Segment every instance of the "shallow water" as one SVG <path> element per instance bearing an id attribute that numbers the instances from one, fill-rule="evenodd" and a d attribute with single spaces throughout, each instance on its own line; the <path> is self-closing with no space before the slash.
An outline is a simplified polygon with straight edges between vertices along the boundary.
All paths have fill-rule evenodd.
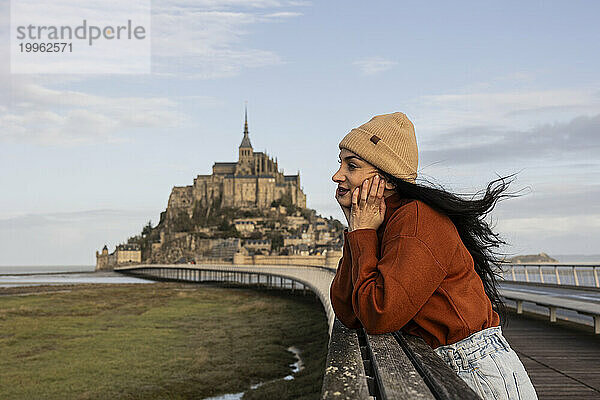
<path id="1" fill-rule="evenodd" d="M 290 380 L 294 379 L 294 374 L 298 373 L 304 369 L 304 365 L 299 355 L 300 355 L 300 350 L 294 346 L 290 346 L 287 350 L 293 353 L 297 360 L 295 363 L 289 365 L 292 369 L 292 375 L 289 375 L 283 378 L 285 380 Z"/>
<path id="2" fill-rule="evenodd" d="M 291 369 L 291 374 L 284 377 L 252 385 L 251 385 L 250 389 L 255 389 L 265 384 L 273 382 L 280 380 L 294 380 L 294 374 L 298 373 L 304 369 L 304 365 L 300 357 L 300 350 L 294 346 L 292 346 L 287 348 L 287 351 L 292 352 L 297 360 L 295 363 L 289 365 Z M 241 400 L 245 392 L 240 392 L 238 393 L 233 393 L 202 399 L 205 400 Z"/>
<path id="3" fill-rule="evenodd" d="M 46 274 L 8 275 L 0 275 L 0 287 L 37 286 L 44 285 L 87 284 L 117 284 L 140 283 L 153 283 L 154 281 L 132 277 L 125 276 L 114 272 L 86 272 L 82 273 L 68 273 Z"/>
<path id="4" fill-rule="evenodd" d="M 240 400 L 243 396 L 245 392 L 241 392 L 239 393 L 231 394 L 227 394 L 220 396 L 206 398 L 203 400 Z"/>
<path id="5" fill-rule="evenodd" d="M 0 275 L 23 274 L 30 274 L 34 273 L 38 274 L 45 273 L 54 273 L 77 272 L 92 272 L 96 269 L 94 265 L 48 265 L 26 266 L 0 266 Z"/>

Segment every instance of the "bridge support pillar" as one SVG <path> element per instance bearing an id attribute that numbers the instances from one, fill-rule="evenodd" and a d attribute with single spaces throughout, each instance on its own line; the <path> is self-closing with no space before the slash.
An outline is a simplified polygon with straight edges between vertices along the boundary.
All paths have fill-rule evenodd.
<path id="1" fill-rule="evenodd" d="M 519 300 L 516 300 L 516 308 L 517 314 L 522 314 L 523 312 L 523 301 Z"/>
<path id="2" fill-rule="evenodd" d="M 595 315 L 593 316 L 594 320 L 594 330 L 595 334 L 600 334 L 600 315 Z"/>
<path id="3" fill-rule="evenodd" d="M 556 322 L 556 307 L 549 307 L 550 315 L 550 322 Z"/>

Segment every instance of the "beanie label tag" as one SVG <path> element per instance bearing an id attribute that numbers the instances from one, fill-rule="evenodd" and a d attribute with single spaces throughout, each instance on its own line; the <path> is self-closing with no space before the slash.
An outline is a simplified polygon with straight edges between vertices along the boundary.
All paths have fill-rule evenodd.
<path id="1" fill-rule="evenodd" d="M 381 139 L 376 135 L 372 135 L 372 138 L 371 136 L 370 141 L 374 143 L 375 144 L 377 144 Z"/>

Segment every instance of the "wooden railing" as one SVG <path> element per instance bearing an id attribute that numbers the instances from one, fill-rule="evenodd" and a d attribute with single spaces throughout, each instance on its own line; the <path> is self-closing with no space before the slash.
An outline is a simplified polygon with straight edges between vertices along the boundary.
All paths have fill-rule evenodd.
<path id="1" fill-rule="evenodd" d="M 446 400 L 475 400 L 479 397 L 421 338 L 398 332 L 379 335 L 369 335 L 363 329 L 353 330 L 347 328 L 336 318 L 330 339 L 328 355 L 321 396 L 323 400 L 353 399 Z"/>

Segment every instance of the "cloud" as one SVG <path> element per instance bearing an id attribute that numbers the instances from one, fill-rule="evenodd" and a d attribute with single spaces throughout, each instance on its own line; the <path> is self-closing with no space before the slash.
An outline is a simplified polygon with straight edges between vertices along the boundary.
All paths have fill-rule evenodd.
<path id="1" fill-rule="evenodd" d="M 597 238 L 600 234 L 600 214 L 585 216 L 585 215 L 562 217 L 539 217 L 535 216 L 529 217 L 505 219 L 499 219 L 496 230 L 512 245 L 504 250 L 513 254 L 529 254 L 543 252 L 554 254 L 571 254 L 575 253 L 586 254 L 597 254 Z"/>
<path id="2" fill-rule="evenodd" d="M 188 2 L 179 0 L 167 0 L 160 3 L 167 6 L 172 7 L 197 8 L 208 10 L 220 10 L 236 8 L 259 9 L 295 6 L 307 6 L 311 4 L 310 2 L 296 1 L 263 0 L 197 0 L 192 2 Z"/>
<path id="3" fill-rule="evenodd" d="M 505 231 L 509 231 L 515 233 L 522 233 L 537 234 L 541 236 L 552 235 L 559 233 L 564 234 L 583 232 L 591 229 L 596 230 L 600 230 L 600 214 L 592 215 L 541 217 L 536 216 L 530 217 L 503 219 L 499 224 L 499 228 Z"/>
<path id="4" fill-rule="evenodd" d="M 71 212 L 62 212 L 38 214 L 27 214 L 9 217 L 0 219 L 0 230 L 9 229 L 21 229 L 38 228 L 43 226 L 65 224 L 72 224 L 83 223 L 95 220 L 98 221 L 122 218 L 138 218 L 141 211 L 106 209 L 90 210 Z M 143 215 L 147 214 L 147 211 L 141 214 Z"/>
<path id="5" fill-rule="evenodd" d="M 422 158 L 428 162 L 442 161 L 446 164 L 453 164 L 460 165 L 464 164 L 487 163 L 497 160 L 507 161 L 516 159 L 523 160 L 547 160 L 552 159 L 554 164 L 556 160 L 588 161 L 594 164 L 599 164 L 600 144 L 600 114 L 591 117 L 585 116 L 577 117 L 566 123 L 543 124 L 529 130 L 513 130 L 501 129 L 485 126 L 457 129 L 445 134 L 439 135 L 425 141 L 421 147 Z"/>
<path id="6" fill-rule="evenodd" d="M 548 90 L 546 91 L 526 91 L 516 92 L 482 93 L 454 94 L 424 96 L 423 100 L 434 105 L 441 105 L 465 107 L 474 105 L 484 112 L 487 111 L 498 110 L 500 115 L 508 115 L 521 112 L 533 112 L 539 110 L 555 109 L 567 107 L 572 108 L 586 108 L 593 104 L 598 105 L 600 100 L 593 92 L 589 92 L 577 90 Z"/>
<path id="7" fill-rule="evenodd" d="M 117 244 L 125 241 L 129 237 L 139 233 L 148 220 L 158 216 L 156 211 L 134 209 L 126 210 L 107 209 L 103 210 L 91 210 L 72 212 L 37 214 L 29 214 L 0 219 L 0 265 L 47 265 L 90 264 L 95 263 L 94 254 L 106 243 L 111 249 Z"/>
<path id="8" fill-rule="evenodd" d="M 180 78 L 207 79 L 225 78 L 239 75 L 243 69 L 279 65 L 284 63 L 280 56 L 269 50 L 253 48 L 242 44 L 252 26 L 264 23 L 279 22 L 302 15 L 302 13 L 281 8 L 298 6 L 294 3 L 274 1 L 257 1 L 253 2 L 231 1 L 219 2 L 215 1 L 201 2 L 172 1 L 155 5 L 152 12 L 153 40 L 152 46 L 153 58 L 153 73 L 169 76 L 174 75 Z"/>
<path id="9" fill-rule="evenodd" d="M 116 97 L 91 94 L 80 90 L 54 89 L 75 82 L 87 80 L 86 76 L 40 75 L 21 75 L 8 73 L 8 60 L 3 61 L 0 66 L 4 72 L 0 76 L 0 142 L 12 142 L 67 146 L 122 142 L 131 140 L 128 136 L 133 128 L 167 128 L 187 122 L 190 117 L 178 111 L 179 103 L 168 97 L 120 96 Z M 213 79 L 239 75 L 243 69 L 282 64 L 283 60 L 272 51 L 254 48 L 242 44 L 251 26 L 287 20 L 302 15 L 290 7 L 303 7 L 308 3 L 269 0 L 191 1 L 167 1 L 155 5 L 152 9 L 152 37 L 153 71 L 157 76 L 173 76 L 181 78 Z M 9 19 L 4 18 L 0 24 L 0 31 L 7 40 Z M 196 101 L 209 106 L 218 103 L 217 99 L 207 97 Z"/>
<path id="10" fill-rule="evenodd" d="M 600 184 L 594 183 L 583 185 L 564 183 L 559 181 L 547 183 L 537 183 L 526 188 L 521 192 L 521 196 L 504 200 L 498 204 L 498 214 L 499 218 L 523 219 L 532 218 L 540 219 L 600 216 L 600 202 L 596 201 L 600 196 Z"/>
<path id="11" fill-rule="evenodd" d="M 394 67 L 398 63 L 393 61 L 385 59 L 381 57 L 372 57 L 370 58 L 354 61 L 353 65 L 357 66 L 364 75 L 374 75 L 388 70 Z"/>
<path id="12" fill-rule="evenodd" d="M 79 91 L 49 88 L 35 82 L 34 77 L 19 77 L 12 80 L 0 80 L 0 100 L 8 106 L 0 106 L 0 141 L 65 146 L 128 141 L 127 132 L 137 128 L 167 128 L 184 122 L 189 118 L 178 110 L 179 104 L 175 101 L 166 97 L 120 96 L 122 97 L 96 95 Z M 214 99 L 206 98 L 198 101 L 205 104 L 216 103 Z"/>
<path id="13" fill-rule="evenodd" d="M 484 126 L 494 129 L 530 129 L 540 124 L 540 121 L 565 122 L 579 115 L 594 115 L 600 113 L 600 96 L 597 89 L 587 89 L 524 90 L 505 92 L 484 92 L 441 94 L 422 96 L 414 101 L 414 110 L 413 115 L 415 124 L 418 130 L 433 134 L 437 134 L 468 127 L 477 127 Z"/>
<path id="14" fill-rule="evenodd" d="M 302 13 L 296 12 L 274 12 L 276 13 L 267 14 L 263 16 L 263 18 L 274 19 L 287 18 L 298 17 L 303 15 Z"/>

